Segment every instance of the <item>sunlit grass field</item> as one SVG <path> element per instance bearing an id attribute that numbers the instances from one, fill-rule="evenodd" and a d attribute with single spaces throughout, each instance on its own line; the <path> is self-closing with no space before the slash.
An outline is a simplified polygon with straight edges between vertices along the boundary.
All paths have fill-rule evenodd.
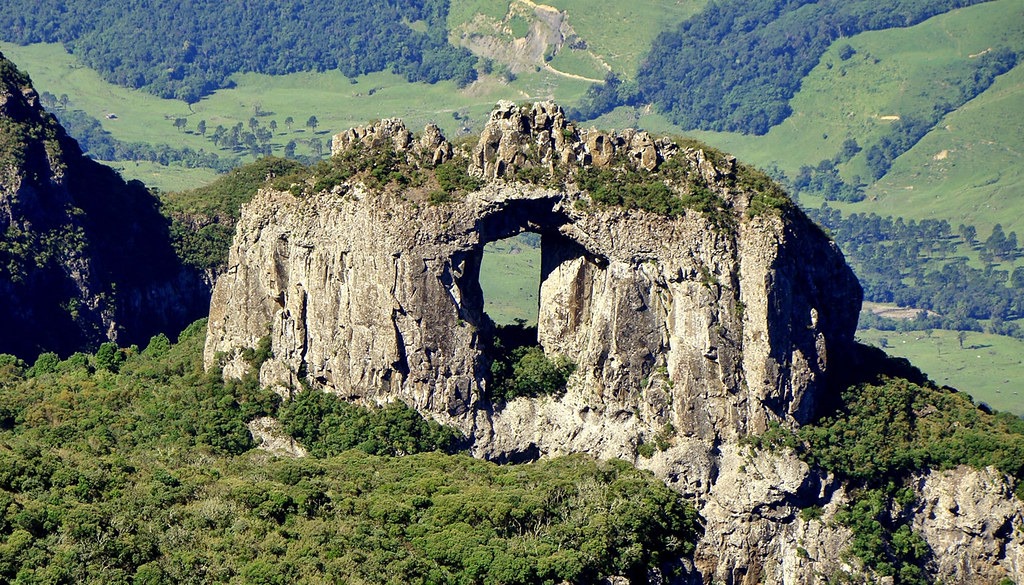
<path id="1" fill-rule="evenodd" d="M 487 244 L 481 265 L 480 283 L 484 293 L 485 311 L 497 324 L 510 324 L 521 318 L 529 325 L 536 325 L 539 308 L 539 295 L 541 251 L 539 247 L 531 247 L 518 238 L 509 238 Z"/>
<path id="2" fill-rule="evenodd" d="M 82 110 L 97 119 L 112 136 L 122 141 L 169 145 L 176 148 L 189 147 L 232 157 L 237 154 L 215 145 L 196 131 L 199 120 L 205 120 L 208 135 L 219 125 L 229 128 L 241 122 L 248 131 L 249 120 L 255 117 L 265 129 L 273 120 L 278 128 L 270 142 L 276 155 L 281 155 L 288 141 L 295 141 L 297 154 L 311 155 L 310 138 L 320 139 L 325 153 L 329 153 L 332 134 L 385 117 L 402 117 L 413 132 L 421 130 L 426 123 L 436 123 L 451 139 L 481 129 L 495 103 L 502 98 L 521 101 L 551 99 L 568 104 L 578 99 L 590 84 L 543 71 L 521 75 L 511 84 L 490 76 L 463 90 L 448 82 L 435 84 L 411 83 L 392 73 L 375 73 L 350 80 L 336 71 L 272 76 L 249 73 L 234 75 L 235 88 L 220 90 L 194 104 L 159 98 L 147 93 L 109 84 L 57 44 L 37 44 L 23 47 L 0 42 L 0 51 L 31 76 L 37 91 L 70 96 L 70 108 Z M 145 165 L 121 164 L 126 178 L 153 179 L 152 168 Z M 192 181 L 185 178 L 189 170 L 167 172 L 183 185 L 194 186 L 210 177 L 207 171 L 198 171 Z M 160 173 L 155 185 L 165 190 L 176 187 Z M 184 130 L 174 127 L 176 117 L 188 120 Z M 319 123 L 315 131 L 305 124 L 314 115 Z M 289 129 L 284 122 L 290 116 L 294 122 Z M 252 159 L 247 155 L 242 155 L 243 163 Z"/>
<path id="3" fill-rule="evenodd" d="M 1002 336 L 969 332 L 961 349 L 956 331 L 936 330 L 930 333 L 918 331 L 902 333 L 890 331 L 860 330 L 857 335 L 862 342 L 882 348 L 881 339 L 886 339 L 885 351 L 891 355 L 906 358 L 938 384 L 951 386 L 971 395 L 975 402 L 983 402 L 996 409 L 1024 415 L 1024 341 Z"/>

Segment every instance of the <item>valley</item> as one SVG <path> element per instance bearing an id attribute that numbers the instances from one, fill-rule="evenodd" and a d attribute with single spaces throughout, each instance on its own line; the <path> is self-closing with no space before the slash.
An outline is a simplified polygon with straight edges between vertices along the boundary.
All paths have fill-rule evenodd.
<path id="1" fill-rule="evenodd" d="M 399 0 L 332 7 L 289 0 L 207 6 L 192 0 L 41 0 L 36 13 L 16 6 L 0 16 L 0 285 L 4 327 L 0 337 L 0 583 L 325 583 L 516 584 L 883 583 L 1024 583 L 1024 278 L 1024 117 L 1024 16 L 1017 0 L 715 0 L 667 0 L 607 6 L 588 0 Z"/>

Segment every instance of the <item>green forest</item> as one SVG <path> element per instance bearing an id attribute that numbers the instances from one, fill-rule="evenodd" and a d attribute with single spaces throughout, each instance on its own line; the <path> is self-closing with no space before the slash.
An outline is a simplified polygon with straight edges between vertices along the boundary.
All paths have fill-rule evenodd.
<path id="1" fill-rule="evenodd" d="M 1022 255 L 1016 232 L 1006 233 L 998 223 L 987 237 L 982 237 L 974 226 L 961 224 L 954 230 L 946 220 L 910 220 L 860 213 L 844 215 L 826 203 L 820 208 L 807 210 L 808 215 L 827 230 L 841 247 L 853 267 L 864 289 L 865 300 L 915 308 L 921 311 L 917 319 L 901 322 L 870 316 L 862 316 L 861 326 L 882 329 L 908 328 L 922 330 L 930 328 L 966 331 L 982 331 L 984 321 L 989 332 L 1021 338 L 1024 332 L 1014 321 L 1024 317 L 1024 267 L 1016 267 L 1012 271 L 1000 268 L 998 262 L 1015 260 Z M 984 264 L 978 268 L 969 263 L 968 252 L 978 255 Z"/>
<path id="2" fill-rule="evenodd" d="M 214 90 L 231 86 L 230 75 L 241 72 L 283 74 L 304 71 L 338 70 L 348 77 L 388 69 L 413 81 L 435 82 L 448 78 L 464 85 L 476 78 L 476 58 L 466 50 L 449 45 L 446 35 L 447 0 L 400 0 L 384 3 L 365 0 L 338 3 L 256 0 L 244 4 L 203 0 L 159 0 L 96 2 L 80 0 L 43 0 L 39 2 L 10 5 L 0 15 L 0 40 L 18 43 L 60 42 L 110 82 L 193 103 Z"/>
<path id="3" fill-rule="evenodd" d="M 306 387 L 287 403 L 258 385 L 254 371 L 271 354 L 265 342 L 243 354 L 252 367 L 243 380 L 222 381 L 219 368 L 203 371 L 202 354 L 206 323 L 201 320 L 183 331 L 176 343 L 158 334 L 143 348 L 104 344 L 94 354 L 76 353 L 64 359 L 46 352 L 31 363 L 0 354 L 0 581 L 15 583 L 289 583 L 293 582 L 512 583 L 592 582 L 614 574 L 645 582 L 649 569 L 679 575 L 703 528 L 694 507 L 651 475 L 623 461 L 596 461 L 580 454 L 506 466 L 477 460 L 459 452 L 466 440 L 458 431 L 427 420 L 401 403 L 367 409 Z M 895 576 L 895 583 L 924 584 L 930 548 L 908 523 L 915 498 L 909 482 L 915 473 L 960 465 L 993 466 L 1018 478 L 1024 477 L 1024 420 L 976 407 L 966 395 L 933 385 L 907 363 L 861 347 L 863 364 L 817 422 L 794 432 L 777 427 L 744 440 L 751 450 L 786 450 L 848 482 L 853 497 L 836 518 L 855 533 L 850 552 L 878 574 Z M 275 457 L 257 449 L 246 423 L 270 415 L 311 454 L 301 459 Z M 811 496 L 800 514 L 806 521 L 820 516 L 821 509 Z"/>
<path id="4" fill-rule="evenodd" d="M 143 349 L 105 344 L 94 354 L 77 353 L 63 360 L 45 353 L 29 365 L 9 355 L 0 356 L 0 581 L 14 583 L 251 583 L 255 584 L 357 582 L 432 583 L 527 583 L 592 582 L 608 575 L 646 576 L 649 568 L 675 572 L 677 560 L 691 553 L 701 528 L 693 508 L 651 475 L 620 461 L 599 462 L 581 455 L 544 460 L 533 464 L 501 466 L 459 454 L 461 433 L 427 421 L 403 404 L 368 410 L 312 390 L 283 405 L 277 395 L 258 389 L 254 374 L 238 382 L 221 382 L 219 370 L 202 371 L 203 320 L 185 330 L 176 344 L 159 334 Z M 255 449 L 245 422 L 262 415 L 277 415 L 313 455 L 303 459 L 275 458 Z M 264 345 L 246 354 L 255 366 L 268 355 Z"/>

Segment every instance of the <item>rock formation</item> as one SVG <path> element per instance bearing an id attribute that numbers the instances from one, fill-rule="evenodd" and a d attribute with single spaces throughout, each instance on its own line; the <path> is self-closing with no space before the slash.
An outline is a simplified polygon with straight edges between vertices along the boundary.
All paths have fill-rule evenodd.
<path id="1" fill-rule="evenodd" d="M 159 212 L 159 201 L 139 182 L 126 183 L 116 172 L 87 158 L 54 118 L 40 107 L 38 97 L 27 78 L 0 54 L 0 239 L 0 295 L 4 300 L 0 315 L 5 328 L 0 336 L 0 353 L 13 353 L 30 360 L 43 351 L 55 351 L 64 355 L 112 340 L 121 344 L 144 343 L 156 332 L 176 332 L 203 314 L 210 290 L 201 277 L 181 267 L 170 244 L 166 222 Z"/>
<path id="2" fill-rule="evenodd" d="M 829 375 L 845 352 L 851 351 L 861 296 L 860 286 L 833 243 L 792 206 L 766 204 L 733 158 L 633 131 L 617 134 L 578 129 L 553 103 L 518 106 L 502 102 L 494 112 L 467 164 L 469 174 L 485 179 L 482 187 L 449 204 L 429 205 L 409 187 L 370 188 L 359 176 L 302 195 L 265 189 L 244 208 L 226 271 L 214 287 L 205 357 L 207 364 L 239 365 L 233 353 L 269 334 L 274 356 L 260 369 L 261 382 L 287 394 L 304 380 L 312 386 L 372 405 L 401 399 L 428 416 L 460 428 L 471 438 L 473 454 L 505 462 L 580 451 L 630 460 L 649 469 L 696 502 L 707 524 L 693 562 L 694 574 L 728 583 L 816 583 L 819 576 L 846 570 L 839 554 L 850 542 L 850 532 L 827 521 L 844 500 L 844 487 L 790 455 L 751 455 L 739 440 L 776 424 L 792 428 L 811 419 L 820 400 L 827 398 Z M 546 354 L 568 356 L 577 366 L 564 395 L 494 401 L 488 391 L 493 324 L 484 312 L 479 273 L 484 244 L 526 230 L 541 234 L 542 252 L 538 339 Z M 585 169 L 607 169 L 657 182 L 671 164 L 678 180 L 661 182 L 682 200 L 709 193 L 719 205 L 718 212 L 689 208 L 673 217 L 595 202 L 579 181 Z M 425 169 L 452 156 L 432 128 L 417 140 L 396 120 L 338 135 L 333 151 L 386 145 Z M 637 449 L 668 427 L 675 431 L 667 446 L 645 459 Z M 823 506 L 823 518 L 802 520 L 798 511 L 813 504 Z"/>

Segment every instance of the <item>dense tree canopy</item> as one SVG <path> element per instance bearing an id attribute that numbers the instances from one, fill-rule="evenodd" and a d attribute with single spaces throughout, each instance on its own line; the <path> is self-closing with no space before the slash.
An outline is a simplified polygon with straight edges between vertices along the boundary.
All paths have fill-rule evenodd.
<path id="1" fill-rule="evenodd" d="M 988 320 L 990 332 L 1021 337 L 1024 333 L 1011 321 L 1024 317 L 1024 268 L 1002 269 L 994 260 L 1013 261 L 1021 255 L 1016 233 L 1005 234 L 998 223 L 984 243 L 976 240 L 977 228 L 961 224 L 955 234 L 948 221 L 927 219 L 919 221 L 859 213 L 844 216 L 836 209 L 825 205 L 818 209 L 809 209 L 808 214 L 831 233 L 846 255 L 863 286 L 866 300 L 920 309 L 925 313 L 919 319 L 904 323 L 905 327 L 981 330 L 980 320 Z M 966 255 L 969 251 L 976 253 L 986 263 L 980 268 L 971 266 Z M 875 319 L 861 324 L 887 329 L 895 326 Z"/>
<path id="2" fill-rule="evenodd" d="M 134 88 L 142 88 L 159 96 L 195 102 L 203 95 L 228 84 L 230 75 L 239 71 L 276 74 L 337 69 L 348 77 L 389 69 L 414 81 L 434 82 L 450 78 L 463 85 L 475 79 L 475 56 L 447 43 L 447 0 L 419 0 L 318 2 L 255 0 L 242 3 L 211 0 L 147 0 L 137 1 L 42 0 L 8 6 L 0 15 L 0 39 L 23 44 L 58 41 L 111 82 Z"/>
<path id="3" fill-rule="evenodd" d="M 985 0 L 905 0 L 895 3 L 881 3 L 867 0 L 720 0 L 710 4 L 704 11 L 659 36 L 638 72 L 637 85 L 640 95 L 618 83 L 607 83 L 592 90 L 579 110 L 585 117 L 595 117 L 618 105 L 634 103 L 639 99 L 656 104 L 675 123 L 685 128 L 763 134 L 790 115 L 791 110 L 788 102 L 799 89 L 802 80 L 834 41 L 860 32 L 910 26 L 938 14 Z M 846 59 L 853 55 L 848 51 L 841 51 Z"/>
<path id="4" fill-rule="evenodd" d="M 679 559 L 691 553 L 700 530 L 695 510 L 655 478 L 620 461 L 598 462 L 580 455 L 528 464 L 500 466 L 466 456 L 429 452 L 450 433 L 401 404 L 370 411 L 312 391 L 300 401 L 282 407 L 274 394 L 257 389 L 255 375 L 228 384 L 202 370 L 203 321 L 183 332 L 178 344 L 159 334 L 142 350 L 109 347 L 96 355 L 76 354 L 62 361 L 54 354 L 43 354 L 31 367 L 10 355 L 0 355 L 0 582 L 7 583 L 363 583 L 526 583 L 595 582 L 614 574 L 644 580 L 651 568 L 671 571 Z M 308 443 L 315 456 L 300 460 L 279 459 L 255 450 L 244 422 L 267 414 L 278 414 Z M 265 344 L 246 354 L 254 366 L 269 353 Z M 419 453 L 395 458 L 366 453 Z"/>

